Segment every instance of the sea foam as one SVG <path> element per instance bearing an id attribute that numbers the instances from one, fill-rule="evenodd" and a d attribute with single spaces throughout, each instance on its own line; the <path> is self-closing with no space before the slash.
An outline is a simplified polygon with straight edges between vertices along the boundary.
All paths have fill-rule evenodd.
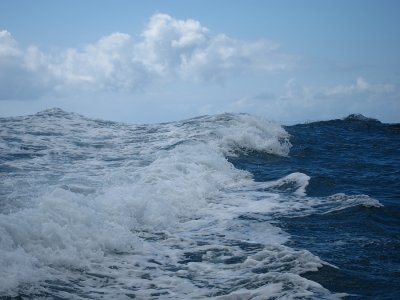
<path id="1" fill-rule="evenodd" d="M 300 276 L 304 272 L 315 271 L 326 263 L 306 250 L 295 250 L 284 245 L 291 237 L 271 222 L 275 217 L 327 211 L 343 207 L 343 203 L 374 203 L 369 199 L 348 198 L 342 196 L 320 199 L 309 198 L 305 193 L 310 177 L 302 173 L 293 173 L 272 182 L 255 182 L 249 172 L 235 168 L 227 158 L 256 150 L 271 155 L 288 156 L 290 148 L 289 135 L 281 126 L 254 116 L 229 114 L 202 117 L 179 122 L 150 125 L 131 125 L 93 120 L 56 110 L 50 110 L 31 116 L 6 120 L 1 135 L 7 141 L 3 152 L 7 159 L 4 164 L 12 170 L 2 185 L 2 190 L 9 190 L 0 219 L 0 264 L 2 271 L 0 278 L 0 296 L 15 296 L 22 294 L 63 297 L 80 299 L 85 297 L 126 298 L 136 296 L 140 298 L 195 298 L 210 297 L 231 298 L 240 297 L 261 298 L 266 295 L 282 299 L 296 295 L 317 295 L 328 298 L 337 297 L 321 286 Z M 11 158 L 16 152 L 24 154 L 23 158 Z"/>

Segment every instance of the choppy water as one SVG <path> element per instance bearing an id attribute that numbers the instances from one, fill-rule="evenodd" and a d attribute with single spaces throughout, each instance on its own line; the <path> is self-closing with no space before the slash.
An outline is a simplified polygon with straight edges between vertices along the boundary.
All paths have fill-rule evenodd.
<path id="1" fill-rule="evenodd" d="M 283 127 L 260 118 L 243 114 L 227 114 L 201 117 L 178 122 L 150 125 L 131 125 L 90 119 L 57 109 L 50 109 L 31 116 L 0 119 L 0 298 L 99 299 L 336 299 L 346 297 L 389 299 L 399 299 L 400 261 L 400 212 L 399 205 L 400 153 L 400 127 L 353 115 L 347 119 Z"/>

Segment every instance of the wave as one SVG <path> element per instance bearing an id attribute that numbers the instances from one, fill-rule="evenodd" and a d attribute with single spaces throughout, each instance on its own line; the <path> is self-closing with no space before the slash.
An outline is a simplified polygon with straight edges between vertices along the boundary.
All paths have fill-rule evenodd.
<path id="1" fill-rule="evenodd" d="M 299 216 L 316 213 L 324 213 L 356 205 L 380 206 L 379 202 L 367 196 L 347 196 L 342 194 L 317 198 L 307 196 L 306 190 L 310 177 L 302 173 L 292 173 L 280 179 L 267 182 L 256 182 L 251 173 L 236 168 L 227 158 L 255 151 L 284 157 L 288 155 L 291 147 L 289 134 L 280 125 L 246 114 L 227 114 L 200 117 L 184 121 L 149 125 L 132 125 L 90 119 L 58 109 L 51 109 L 31 116 L 1 119 L 2 171 L 6 178 L 1 184 L 1 190 L 6 192 L 0 207 L 0 264 L 3 274 L 0 278 L 0 296 L 32 295 L 65 297 L 78 299 L 102 293 L 108 297 L 121 298 L 135 295 L 140 298 L 261 297 L 266 294 L 276 298 L 295 297 L 302 295 L 319 298 L 336 298 L 342 295 L 333 294 L 316 283 L 301 277 L 302 273 L 316 270 L 327 263 L 305 250 L 296 250 L 284 245 L 290 237 L 272 222 L 279 216 Z"/>
<path id="2" fill-rule="evenodd" d="M 366 122 L 371 123 L 382 123 L 378 120 L 373 118 L 367 117 L 361 114 L 351 114 L 344 118 L 343 117 L 343 121 L 349 122 L 354 121 Z"/>
<path id="3" fill-rule="evenodd" d="M 313 124 L 318 125 L 316 124 L 332 123 L 336 124 L 340 123 L 355 124 L 361 124 L 373 126 L 388 125 L 392 125 L 383 123 L 379 120 L 374 118 L 365 116 L 363 114 L 357 113 L 353 113 L 355 114 L 349 114 L 348 116 L 338 119 L 322 120 L 306 122 L 305 124 Z"/>

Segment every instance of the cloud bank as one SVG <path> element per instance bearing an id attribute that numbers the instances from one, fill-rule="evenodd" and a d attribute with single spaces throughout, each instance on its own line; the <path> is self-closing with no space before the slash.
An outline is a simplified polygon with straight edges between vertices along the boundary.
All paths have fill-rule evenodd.
<path id="1" fill-rule="evenodd" d="M 399 103 L 399 91 L 396 85 L 385 83 L 376 83 L 368 81 L 362 77 L 358 77 L 352 83 L 321 87 L 300 85 L 294 78 L 289 79 L 285 84 L 284 89 L 280 95 L 264 92 L 251 97 L 245 97 L 232 102 L 231 107 L 231 111 L 248 111 L 254 113 L 260 113 L 272 119 L 278 116 L 280 122 L 287 124 L 300 123 L 306 120 L 310 121 L 331 119 L 339 117 L 343 117 L 352 113 L 361 113 L 367 116 L 373 116 L 381 120 L 385 120 L 393 121 L 398 119 Z"/>
<path id="2" fill-rule="evenodd" d="M 134 92 L 141 89 L 154 80 L 172 80 L 176 79 L 194 81 L 222 81 L 231 76 L 253 71 L 272 72 L 287 70 L 292 66 L 292 57 L 278 52 L 279 44 L 266 40 L 246 41 L 234 39 L 222 34 L 213 34 L 196 20 L 178 20 L 166 14 L 159 13 L 152 16 L 136 42 L 129 34 L 115 32 L 81 48 L 71 48 L 56 52 L 44 52 L 37 47 L 31 46 L 24 49 L 18 46 L 17 42 L 7 30 L 0 31 L 0 99 L 4 100 L 37 98 L 48 93 L 65 93 L 73 91 L 115 91 Z"/>

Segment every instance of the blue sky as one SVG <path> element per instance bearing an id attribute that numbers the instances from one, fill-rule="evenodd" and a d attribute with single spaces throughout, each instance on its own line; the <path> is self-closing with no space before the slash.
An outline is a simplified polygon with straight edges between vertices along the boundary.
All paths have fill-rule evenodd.
<path id="1" fill-rule="evenodd" d="M 341 0 L 257 1 L 208 1 L 98 1 L 3 0 L 0 12 L 0 117 L 29 114 L 51 107 L 58 107 L 93 117 L 135 123 L 164 122 L 200 115 L 227 112 L 246 112 L 258 115 L 286 124 L 342 117 L 352 113 L 360 113 L 388 122 L 400 122 L 400 1 Z"/>

